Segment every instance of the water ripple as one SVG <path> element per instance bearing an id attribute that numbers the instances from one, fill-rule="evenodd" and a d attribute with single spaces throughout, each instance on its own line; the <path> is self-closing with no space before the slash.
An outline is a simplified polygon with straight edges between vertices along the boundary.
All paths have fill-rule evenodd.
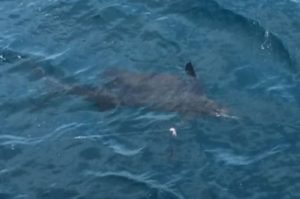
<path id="1" fill-rule="evenodd" d="M 177 13 L 182 13 L 182 16 L 203 28 L 208 27 L 211 31 L 218 30 L 217 34 L 220 35 L 220 32 L 228 33 L 234 37 L 235 44 L 233 45 L 237 46 L 241 43 L 243 43 L 241 51 L 244 53 L 251 49 L 251 53 L 255 52 L 255 56 L 256 58 L 262 54 L 261 50 L 267 51 L 262 55 L 265 57 L 272 56 L 271 60 L 278 60 L 293 72 L 299 72 L 289 51 L 289 50 L 282 39 L 275 33 L 271 32 L 258 21 L 255 20 L 237 13 L 229 9 L 223 7 L 215 1 L 194 1 L 192 0 L 188 2 L 177 1 L 165 10 L 166 14 Z M 224 43 L 226 43 L 230 40 L 227 39 Z M 208 37 L 204 33 L 203 37 Z M 232 53 L 229 55 L 233 56 Z"/>
<path id="2" fill-rule="evenodd" d="M 225 163 L 229 165 L 242 166 L 248 165 L 252 164 L 276 154 L 284 151 L 288 149 L 290 145 L 278 145 L 264 152 L 260 152 L 256 155 L 249 156 L 247 155 L 239 155 L 230 150 L 226 149 L 210 149 L 204 151 L 214 155 L 217 161 L 220 161 Z"/>
<path id="3" fill-rule="evenodd" d="M 46 136 L 39 138 L 30 138 L 18 136 L 10 135 L 3 134 L 5 135 L 0 135 L 0 145 L 12 145 L 10 146 L 19 145 L 33 145 L 38 144 L 44 141 L 45 140 L 47 141 L 48 136 Z"/>
<path id="4" fill-rule="evenodd" d="M 138 147 L 140 148 L 133 147 L 128 146 L 128 143 L 126 146 L 123 144 L 115 140 L 108 140 L 104 142 L 104 144 L 109 146 L 112 150 L 113 148 L 114 153 L 119 154 L 125 156 L 133 156 L 138 154 L 145 148 L 143 147 Z"/>
<path id="5" fill-rule="evenodd" d="M 74 123 L 64 124 L 58 127 L 52 132 L 39 137 L 26 137 L 13 135 L 7 134 L 1 134 L 0 137 L 0 145 L 8 145 L 12 146 L 19 145 L 34 145 L 39 144 L 43 142 L 48 142 L 51 140 L 55 140 L 60 138 L 64 136 L 66 133 L 71 132 L 81 127 L 87 125 L 82 123 L 78 123 L 72 122 Z"/>
<path id="6" fill-rule="evenodd" d="M 110 181 L 107 179 L 115 179 L 118 181 L 127 181 L 128 184 L 133 184 L 145 186 L 148 189 L 152 190 L 151 192 L 155 191 L 157 197 L 160 198 L 159 196 L 163 196 L 161 197 L 163 198 L 182 199 L 184 198 L 183 196 L 178 193 L 169 186 L 164 184 L 160 184 L 157 182 L 151 179 L 151 175 L 147 174 L 137 175 L 124 171 L 118 172 L 105 172 L 93 171 L 89 171 L 85 174 L 107 181 Z"/>

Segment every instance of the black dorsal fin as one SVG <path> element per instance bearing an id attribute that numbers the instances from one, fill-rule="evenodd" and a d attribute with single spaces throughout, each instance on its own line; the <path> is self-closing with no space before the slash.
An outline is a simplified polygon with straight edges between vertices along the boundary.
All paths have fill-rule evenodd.
<path id="1" fill-rule="evenodd" d="M 194 68 L 191 62 L 188 62 L 185 67 L 185 70 L 187 74 L 191 76 L 196 78 L 197 77 L 195 72 L 194 69 Z"/>

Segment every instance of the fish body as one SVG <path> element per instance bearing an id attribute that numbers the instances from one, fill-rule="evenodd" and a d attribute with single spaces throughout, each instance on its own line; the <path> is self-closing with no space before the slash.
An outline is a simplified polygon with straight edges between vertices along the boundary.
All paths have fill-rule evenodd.
<path id="1" fill-rule="evenodd" d="M 192 65 L 189 62 L 186 66 L 186 70 L 189 77 L 187 80 L 171 74 L 150 74 L 114 69 L 103 72 L 102 77 L 108 80 L 106 83 L 97 88 L 83 85 L 72 86 L 68 93 L 82 96 L 87 100 L 92 102 L 98 106 L 100 110 L 108 110 L 117 107 L 146 107 L 153 110 L 172 112 L 176 112 L 187 115 L 208 115 L 218 117 L 222 116 L 224 117 L 228 116 L 226 109 L 213 100 L 207 97 L 203 92 L 200 86 Z"/>

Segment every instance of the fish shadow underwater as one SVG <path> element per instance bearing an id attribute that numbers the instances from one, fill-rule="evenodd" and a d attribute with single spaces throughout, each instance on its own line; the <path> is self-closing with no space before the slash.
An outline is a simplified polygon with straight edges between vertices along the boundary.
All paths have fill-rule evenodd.
<path id="1" fill-rule="evenodd" d="M 181 78 L 178 76 L 166 73 L 152 74 L 154 73 L 144 73 L 119 69 L 115 68 L 106 70 L 100 74 L 100 77 L 107 81 L 98 87 L 91 85 L 80 84 L 77 82 L 67 83 L 63 80 L 47 74 L 47 71 L 42 68 L 36 68 L 35 70 L 39 72 L 41 76 L 45 77 L 49 81 L 59 87 L 60 91 L 68 95 L 78 96 L 91 103 L 96 106 L 98 111 L 106 111 L 121 107 L 125 107 L 136 108 L 145 107 L 151 110 L 162 112 L 171 112 L 190 117 L 207 116 L 238 119 L 236 116 L 231 115 L 227 109 L 206 95 L 200 85 L 195 71 L 193 66 L 190 62 L 185 65 L 185 71 L 187 75 L 187 78 Z"/>
<path id="2" fill-rule="evenodd" d="M 7 71 L 9 73 L 21 72 L 29 74 L 27 76 L 30 81 L 36 81 L 42 78 L 54 85 L 55 91 L 47 94 L 40 100 L 34 101 L 35 105 L 40 103 L 39 108 L 43 108 L 43 101 L 49 102 L 52 98 L 63 95 L 80 97 L 91 104 L 97 107 L 95 110 L 100 111 L 107 111 L 121 107 L 136 108 L 146 108 L 150 110 L 161 112 L 173 112 L 184 116 L 191 117 L 208 116 L 235 119 L 239 118 L 230 113 L 227 108 L 207 96 L 201 87 L 192 63 L 190 62 L 185 65 L 185 70 L 186 76 L 181 77 L 170 73 L 145 73 L 115 68 L 105 70 L 100 74 L 100 78 L 106 81 L 98 86 L 81 83 L 73 77 L 68 77 L 61 71 L 49 63 L 48 59 L 35 58 L 29 55 L 23 55 L 13 51 L 6 50 L 1 53 L 6 58 L 1 60 L 4 67 L 11 66 Z M 23 106 L 23 102 L 19 103 Z M 15 105 L 10 106 L 15 107 Z"/>

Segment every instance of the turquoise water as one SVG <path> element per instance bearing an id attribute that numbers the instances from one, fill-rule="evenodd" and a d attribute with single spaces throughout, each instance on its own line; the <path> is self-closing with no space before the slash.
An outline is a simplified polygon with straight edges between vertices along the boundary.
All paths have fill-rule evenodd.
<path id="1" fill-rule="evenodd" d="M 110 199 L 125 198 L 174 199 L 188 198 L 223 199 L 293 199 L 300 198 L 300 150 L 299 123 L 300 85 L 300 2 L 295 0 L 264 0 L 260 1 L 240 0 L 185 0 L 152 0 L 146 1 L 122 0 L 43 0 L 2 0 L 0 6 L 0 199 L 59 198 L 92 199 L 97 198 Z M 114 108 L 106 111 L 101 111 L 80 96 L 68 95 L 48 77 L 41 77 L 35 74 L 35 68 L 44 68 L 52 78 L 85 85 L 101 86 L 105 80 L 100 74 L 107 69 L 117 67 L 127 71 L 138 71 L 142 73 L 168 73 L 185 79 L 184 65 L 189 61 L 193 63 L 198 77 L 197 81 L 209 97 L 224 106 L 239 119 L 229 119 L 186 115 L 173 111 L 153 110 L 143 106 Z M 177 129 L 177 137 L 172 136 L 169 130 L 172 126 Z"/>

